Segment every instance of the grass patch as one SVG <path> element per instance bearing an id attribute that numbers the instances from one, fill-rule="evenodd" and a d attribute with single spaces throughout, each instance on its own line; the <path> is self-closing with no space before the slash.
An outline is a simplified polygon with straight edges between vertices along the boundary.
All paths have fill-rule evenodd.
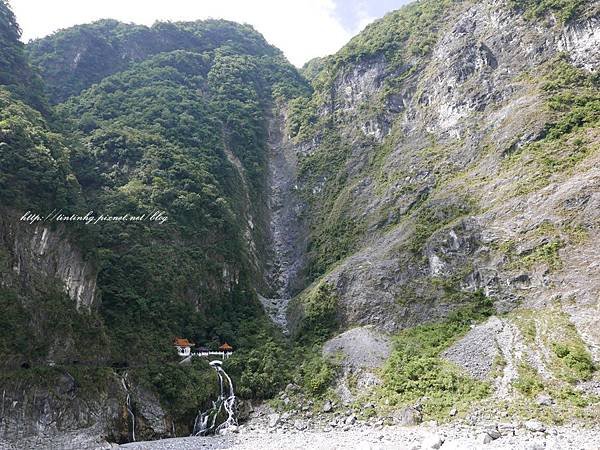
<path id="1" fill-rule="evenodd" d="M 542 392 L 544 389 L 544 383 L 537 370 L 527 363 L 523 362 L 518 366 L 518 376 L 512 383 L 513 387 L 524 396 L 531 398 Z"/>
<path id="2" fill-rule="evenodd" d="M 562 268 L 562 262 L 558 251 L 566 245 L 562 241 L 558 240 L 556 241 L 547 242 L 535 248 L 532 252 L 521 259 L 518 264 L 522 267 L 529 269 L 536 265 L 543 263 L 547 265 L 550 270 L 556 270 Z"/>
<path id="3" fill-rule="evenodd" d="M 571 341 L 566 343 L 554 342 L 552 346 L 553 351 L 563 367 L 561 374 L 566 381 L 573 382 L 590 379 L 596 369 L 590 354 L 581 342 Z"/>
<path id="4" fill-rule="evenodd" d="M 548 368 L 558 380 L 558 385 L 565 382 L 571 384 L 590 379 L 595 371 L 597 369 L 585 344 L 581 338 L 575 326 L 570 320 L 567 314 L 562 311 L 559 306 L 554 306 L 548 309 L 523 310 L 513 313 L 513 321 L 518 327 L 528 345 L 541 351 L 538 346 L 544 346 L 548 351 L 544 353 L 548 356 L 545 362 Z"/>
<path id="5" fill-rule="evenodd" d="M 515 194 L 520 195 L 529 193 L 547 186 L 556 174 L 568 172 L 597 150 L 595 132 L 600 122 L 600 76 L 572 66 L 565 55 L 560 55 L 548 64 L 543 76 L 537 80 L 539 92 L 545 99 L 546 106 L 551 117 L 541 135 L 541 139 L 524 146 L 505 160 L 504 164 L 505 168 L 516 168 L 521 181 L 516 184 Z"/>
<path id="6" fill-rule="evenodd" d="M 313 397 L 318 398 L 325 394 L 334 381 L 336 374 L 336 368 L 334 364 L 326 360 L 318 353 L 314 353 L 300 365 L 298 376 L 298 380 L 301 387 L 309 394 Z"/>

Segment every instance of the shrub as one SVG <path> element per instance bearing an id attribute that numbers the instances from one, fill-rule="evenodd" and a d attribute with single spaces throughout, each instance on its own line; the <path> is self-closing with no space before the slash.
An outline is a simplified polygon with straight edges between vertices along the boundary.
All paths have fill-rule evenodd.
<path id="1" fill-rule="evenodd" d="M 573 381 L 586 380 L 590 378 L 595 370 L 595 366 L 589 352 L 581 345 L 571 345 L 563 343 L 553 343 L 552 348 L 557 357 L 569 368 L 573 371 L 573 375 L 569 377 L 567 381 Z"/>
<path id="2" fill-rule="evenodd" d="M 335 368 L 330 362 L 326 361 L 318 354 L 314 354 L 301 364 L 299 373 L 302 387 L 311 395 L 319 397 L 318 396 L 325 393 L 326 389 L 332 384 L 335 378 Z"/>
<path id="3" fill-rule="evenodd" d="M 339 325 L 338 312 L 338 298 L 336 293 L 334 287 L 324 282 L 321 282 L 301 299 L 303 311 L 299 326 L 295 333 L 300 342 L 307 344 L 319 343 L 324 341 L 332 335 Z"/>
<path id="4" fill-rule="evenodd" d="M 423 405 L 425 414 L 433 416 L 444 416 L 452 406 L 467 408 L 470 402 L 486 397 L 489 393 L 489 384 L 472 379 L 458 368 L 440 357 L 441 352 L 467 331 L 472 323 L 491 315 L 492 309 L 489 299 L 482 297 L 479 301 L 458 310 L 442 322 L 422 325 L 400 332 L 395 338 L 393 352 L 383 370 L 384 385 L 381 392 L 381 396 L 396 405 L 414 402 L 422 398 L 427 398 Z"/>

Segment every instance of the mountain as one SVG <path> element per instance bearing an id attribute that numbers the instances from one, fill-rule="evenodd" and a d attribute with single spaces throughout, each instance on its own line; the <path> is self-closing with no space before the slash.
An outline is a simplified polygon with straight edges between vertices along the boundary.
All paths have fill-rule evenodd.
<path id="1" fill-rule="evenodd" d="M 482 394 L 446 361 L 450 359 L 470 375 L 489 384 L 495 396 L 516 396 L 515 404 L 520 407 L 542 392 L 598 395 L 591 381 L 598 356 L 598 270 L 592 262 L 598 251 L 596 210 L 599 102 L 599 2 L 531 2 L 493 1 L 419 1 L 372 23 L 341 50 L 324 61 L 313 80 L 314 94 L 290 101 L 289 131 L 298 155 L 298 186 L 310 212 L 304 216 L 309 230 L 308 265 L 312 286 L 292 301 L 288 314 L 298 335 L 336 333 L 352 327 L 369 326 L 386 333 L 397 334 L 396 349 L 383 369 L 383 386 L 378 395 L 395 405 L 421 401 L 424 412 L 443 417 L 459 404 L 466 409 Z M 556 421 L 573 403 L 563 399 L 552 414 Z M 579 408 L 589 415 L 589 398 Z M 370 352 L 371 340 L 365 340 L 363 352 Z M 355 372 L 345 384 L 357 384 Z"/>
<path id="2" fill-rule="evenodd" d="M 18 70 L 42 74 L 45 92 L 52 102 L 70 97 L 47 113 L 21 102 L 21 85 L 2 93 L 2 279 L 3 327 L 1 344 L 3 385 L 17 406 L 3 422 L 2 436 L 31 435 L 38 421 L 60 422 L 53 431 L 91 426 L 99 409 L 107 412 L 98 422 L 115 441 L 129 440 L 127 418 L 122 419 L 126 386 L 135 386 L 137 402 L 150 405 L 152 417 L 138 416 L 138 436 L 166 437 L 174 427 L 185 434 L 199 407 L 213 396 L 213 387 L 201 377 L 212 377 L 208 364 L 180 367 L 171 343 L 174 336 L 185 336 L 200 344 L 215 345 L 226 341 L 239 349 L 240 361 L 231 360 L 238 391 L 248 397 L 269 397 L 286 382 L 283 337 L 265 316 L 255 290 L 272 291 L 266 267 L 271 261 L 267 179 L 270 123 L 276 106 L 311 89 L 282 55 L 251 28 L 223 21 L 156 25 L 151 30 L 110 21 L 75 27 L 31 44 L 27 51 L 39 69 L 31 69 L 13 21 L 5 42 L 16 48 Z M 104 217 L 146 216 L 147 220 L 83 222 L 24 220 L 26 211 L 45 217 L 54 214 Z M 72 397 L 48 388 L 64 384 Z M 179 382 L 194 383 L 187 392 L 176 389 Z M 29 407 L 23 382 L 35 399 Z M 259 358 L 254 365 L 240 364 L 248 358 Z M 5 15 L 13 17 L 5 3 L 0 4 Z M 21 426 L 20 413 L 30 420 Z M 146 46 L 141 51 L 131 39 Z M 31 84 L 22 79 L 24 91 Z M 150 421 L 156 414 L 159 426 Z"/>
<path id="3" fill-rule="evenodd" d="M 3 46 L 0 50 L 0 84 L 24 101 L 37 109 L 45 111 L 47 110 L 46 100 L 43 95 L 43 85 L 41 79 L 29 66 L 25 52 L 25 46 L 20 40 L 21 31 L 12 10 L 11 11 L 4 2 L 0 11 L 0 39 L 2 39 Z"/>
<path id="4" fill-rule="evenodd" d="M 598 412 L 598 324 L 597 211 L 600 90 L 600 2 L 589 0 L 542 1 L 516 0 L 420 0 L 375 21 L 333 56 L 312 60 L 299 72 L 252 27 L 221 20 L 156 24 L 149 28 L 107 20 L 70 28 L 22 46 L 17 23 L 6 3 L 0 0 L 0 199 L 0 325 L 0 379 L 7 408 L 0 426 L 0 438 L 27 449 L 51 437 L 59 448 L 82 448 L 98 436 L 111 442 L 158 438 L 189 435 L 196 413 L 215 398 L 214 373 L 205 362 L 180 365 L 171 342 L 176 335 L 213 348 L 226 341 L 237 350 L 225 364 L 241 399 L 259 401 L 277 396 L 291 415 L 335 397 L 349 404 L 371 404 L 381 417 L 412 414 L 438 420 L 496 418 L 500 406 L 515 416 L 539 417 L 546 421 L 593 420 Z M 75 221 L 33 220 L 26 212 L 36 215 L 130 217 L 126 220 Z M 551 399 L 551 408 L 537 401 L 541 394 Z"/>
<path id="5" fill-rule="evenodd" d="M 252 55 L 266 59 L 272 58 L 281 62 L 274 70 L 273 76 L 277 76 L 277 72 L 284 72 L 288 79 L 300 82 L 298 76 L 284 60 L 281 52 L 267 43 L 262 36 L 249 26 L 221 20 L 182 23 L 160 22 L 151 27 L 126 24 L 113 20 L 101 20 L 94 23 L 62 30 L 42 39 L 38 39 L 28 44 L 27 49 L 32 64 L 38 67 L 43 74 L 50 100 L 54 103 L 59 103 L 91 86 L 108 76 L 122 71 L 141 61 L 158 54 L 178 50 L 186 50 L 198 53 L 213 52 L 219 48 L 227 48 L 235 53 Z"/>

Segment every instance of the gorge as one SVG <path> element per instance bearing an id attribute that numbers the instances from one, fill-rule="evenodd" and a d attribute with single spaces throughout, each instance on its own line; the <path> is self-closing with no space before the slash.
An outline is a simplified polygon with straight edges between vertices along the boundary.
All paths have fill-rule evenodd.
<path id="1" fill-rule="evenodd" d="M 372 23 L 335 54 L 295 68 L 251 26 L 226 21 L 158 22 L 151 27 L 106 20 L 75 26 L 22 45 L 17 22 L 6 1 L 0 0 L 0 385 L 1 394 L 0 447 L 13 448 L 80 448 L 203 434 L 204 415 L 216 398 L 228 401 L 216 380 L 224 375 L 199 357 L 181 365 L 171 340 L 180 335 L 210 349 L 229 341 L 237 351 L 222 364 L 243 410 L 266 405 L 302 432 L 305 423 L 330 426 L 316 418 L 330 408 L 353 410 L 359 420 L 404 423 L 407 416 L 446 423 L 498 420 L 532 420 L 597 428 L 600 403 L 600 289 L 599 240 L 600 2 L 593 0 L 419 0 Z M 114 216 L 164 213 L 165 221 L 116 221 L 88 224 L 20 221 L 26 211 L 45 217 L 54 210 L 84 216 L 88 211 Z"/>

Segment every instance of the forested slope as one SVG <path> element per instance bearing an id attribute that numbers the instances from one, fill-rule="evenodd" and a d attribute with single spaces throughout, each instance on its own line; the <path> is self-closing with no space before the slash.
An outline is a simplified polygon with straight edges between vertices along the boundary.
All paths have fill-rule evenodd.
<path id="1" fill-rule="evenodd" d="M 39 399 L 24 414 L 34 420 L 44 411 L 38 403 L 48 397 L 51 415 L 69 413 L 62 428 L 82 427 L 81 418 L 70 417 L 74 407 L 51 387 L 67 374 L 78 384 L 73 403 L 89 397 L 93 402 L 82 416 L 86 422 L 98 407 L 108 409 L 109 431 L 116 437 L 125 424 L 109 414 L 120 414 L 116 405 L 97 406 L 121 395 L 117 376 L 129 369 L 129 382 L 158 396 L 168 421 L 188 429 L 198 407 L 210 399 L 213 389 L 197 377 L 208 376 L 208 366 L 178 367 L 172 346 L 174 336 L 184 336 L 198 344 L 214 346 L 226 341 L 240 351 L 230 363 L 245 397 L 268 397 L 286 382 L 284 344 L 279 331 L 269 321 L 257 299 L 256 289 L 270 290 L 265 274 L 269 240 L 267 200 L 267 139 L 271 109 L 310 88 L 283 56 L 250 27 L 223 21 L 156 24 L 152 29 L 107 21 L 71 28 L 30 44 L 27 50 L 36 69 L 29 65 L 14 17 L 4 2 L 0 6 L 3 15 L 2 128 L 0 193 L 2 198 L 2 348 L 4 385 L 16 401 L 21 401 L 24 372 L 28 374 L 25 384 Z M 18 220 L 27 210 L 45 216 L 55 210 L 67 215 L 146 216 L 146 220 L 89 223 L 26 222 Z M 150 438 L 172 432 L 146 423 L 141 426 Z M 17 411 L 2 432 L 9 435 L 18 422 Z M 180 383 L 191 384 L 186 392 L 175 388 Z M 54 103 L 70 98 L 50 109 L 44 96 Z M 147 219 L 158 212 L 156 220 Z"/>

